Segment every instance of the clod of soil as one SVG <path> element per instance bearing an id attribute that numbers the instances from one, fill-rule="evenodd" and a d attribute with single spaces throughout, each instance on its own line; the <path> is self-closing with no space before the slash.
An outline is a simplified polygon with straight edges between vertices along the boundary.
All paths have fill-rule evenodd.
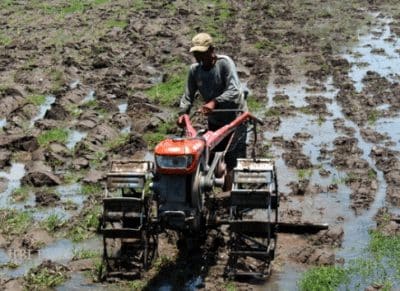
<path id="1" fill-rule="evenodd" d="M 37 204 L 37 205 L 45 207 L 52 206 L 56 205 L 59 200 L 60 202 L 60 198 L 56 193 L 52 192 L 42 191 L 40 191 L 35 193 L 35 201 Z"/>

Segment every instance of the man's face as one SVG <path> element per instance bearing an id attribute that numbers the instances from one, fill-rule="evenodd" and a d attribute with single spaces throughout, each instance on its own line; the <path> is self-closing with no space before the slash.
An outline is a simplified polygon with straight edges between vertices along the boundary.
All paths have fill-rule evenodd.
<path id="1" fill-rule="evenodd" d="M 212 67 L 213 63 L 212 50 L 210 49 L 206 50 L 208 51 L 202 52 L 195 51 L 194 50 L 193 55 L 198 63 L 200 63 L 203 67 L 208 68 Z"/>

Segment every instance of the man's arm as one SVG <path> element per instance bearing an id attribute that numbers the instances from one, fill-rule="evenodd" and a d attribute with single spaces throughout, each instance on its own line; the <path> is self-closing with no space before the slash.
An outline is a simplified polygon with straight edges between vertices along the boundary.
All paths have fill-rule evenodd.
<path id="1" fill-rule="evenodd" d="M 188 75 L 186 85 L 185 92 L 181 98 L 180 103 L 180 113 L 189 113 L 194 101 L 194 97 L 197 90 L 197 86 L 195 80 L 193 72 L 193 68 L 191 67 L 188 73 Z"/>
<path id="2" fill-rule="evenodd" d="M 224 107 L 235 107 L 240 104 L 241 100 L 241 86 L 235 66 L 233 62 L 230 58 L 224 58 L 225 62 L 223 67 L 222 74 L 226 87 L 223 93 L 215 98 L 216 102 Z M 221 105 L 224 104 L 225 106 Z"/>

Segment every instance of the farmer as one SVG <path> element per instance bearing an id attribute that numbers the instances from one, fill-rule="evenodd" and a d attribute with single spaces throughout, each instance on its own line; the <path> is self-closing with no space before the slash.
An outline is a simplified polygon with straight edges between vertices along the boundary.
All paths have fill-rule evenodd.
<path id="1" fill-rule="evenodd" d="M 198 111 L 208 116 L 208 129 L 214 131 L 234 120 L 240 112 L 234 111 L 230 111 L 211 113 L 215 109 L 239 109 L 247 112 L 247 106 L 241 83 L 240 82 L 235 65 L 232 59 L 225 55 L 219 55 L 215 53 L 212 37 L 206 33 L 199 33 L 193 37 L 191 51 L 197 62 L 191 65 L 189 70 L 185 92 L 180 101 L 180 114 L 189 113 L 194 101 L 197 91 L 202 97 L 204 104 Z M 227 171 L 225 179 L 224 191 L 230 191 L 232 186 L 233 178 L 233 169 L 237 163 L 237 158 L 246 157 L 246 126 L 242 125 L 236 132 L 225 156 L 225 160 Z M 223 151 L 229 142 L 230 136 L 227 136 L 213 151 Z M 177 124 L 182 124 L 182 120 L 180 117 Z"/>

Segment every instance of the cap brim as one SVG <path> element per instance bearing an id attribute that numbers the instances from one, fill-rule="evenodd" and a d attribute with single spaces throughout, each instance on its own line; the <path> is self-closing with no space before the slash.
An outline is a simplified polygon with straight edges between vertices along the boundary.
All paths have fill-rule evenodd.
<path id="1" fill-rule="evenodd" d="M 195 46 L 190 48 L 190 52 L 195 52 L 195 51 L 199 52 L 203 52 L 207 51 L 209 47 L 207 46 Z"/>

